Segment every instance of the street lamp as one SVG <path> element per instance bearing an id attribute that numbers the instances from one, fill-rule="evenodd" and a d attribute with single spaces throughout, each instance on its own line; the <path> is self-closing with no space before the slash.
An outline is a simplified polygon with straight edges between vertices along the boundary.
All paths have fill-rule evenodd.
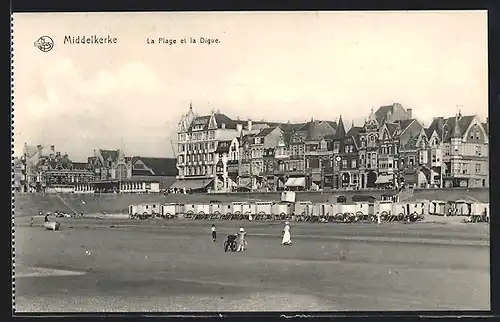
<path id="1" fill-rule="evenodd" d="M 442 128 L 441 145 L 441 158 L 440 177 L 440 186 L 442 189 L 444 184 L 443 179 L 444 161 L 444 140 L 445 128 L 448 127 L 449 129 L 449 125 L 445 123 Z"/>

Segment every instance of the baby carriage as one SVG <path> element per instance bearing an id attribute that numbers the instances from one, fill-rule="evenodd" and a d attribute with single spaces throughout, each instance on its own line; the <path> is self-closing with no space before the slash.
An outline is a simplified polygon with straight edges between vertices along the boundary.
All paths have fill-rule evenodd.
<path id="1" fill-rule="evenodd" d="M 224 243 L 224 251 L 226 252 L 229 250 L 233 251 L 234 253 L 237 249 L 237 244 L 236 240 L 238 236 L 236 235 L 227 235 L 226 239 Z"/>

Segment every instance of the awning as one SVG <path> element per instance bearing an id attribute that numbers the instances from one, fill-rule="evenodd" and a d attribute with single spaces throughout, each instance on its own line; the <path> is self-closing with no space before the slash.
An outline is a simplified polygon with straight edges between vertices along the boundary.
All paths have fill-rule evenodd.
<path id="1" fill-rule="evenodd" d="M 417 177 L 416 173 L 410 173 L 412 174 L 406 173 L 404 177 L 404 182 L 407 184 L 416 184 L 417 182 Z"/>
<path id="2" fill-rule="evenodd" d="M 380 175 L 375 182 L 377 184 L 385 184 L 393 181 L 393 176 L 391 175 Z"/>
<path id="3" fill-rule="evenodd" d="M 194 190 L 206 188 L 207 186 L 213 182 L 213 179 L 181 179 L 183 180 L 178 180 L 169 188 L 178 189 L 183 189 L 190 190 L 188 189 Z"/>
<path id="4" fill-rule="evenodd" d="M 240 180 L 238 186 L 238 187 L 243 188 L 250 188 L 250 187 L 252 184 L 252 182 L 250 178 L 240 178 Z"/>
<path id="5" fill-rule="evenodd" d="M 377 199 L 376 198 L 370 195 L 355 195 L 351 197 L 351 198 L 353 202 L 373 202 Z"/>
<path id="6" fill-rule="evenodd" d="M 289 178 L 285 184 L 288 187 L 304 187 L 305 185 L 305 178 L 303 177 L 299 177 L 301 178 Z"/>

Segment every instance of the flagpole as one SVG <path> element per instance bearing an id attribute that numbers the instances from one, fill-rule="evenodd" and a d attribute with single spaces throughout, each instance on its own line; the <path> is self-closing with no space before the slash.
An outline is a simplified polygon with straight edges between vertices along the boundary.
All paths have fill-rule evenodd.
<path id="1" fill-rule="evenodd" d="M 121 149 L 120 153 L 125 159 L 123 147 L 124 146 L 123 143 L 123 136 L 121 136 L 121 140 L 120 144 L 121 144 L 120 150 Z M 122 173 L 120 170 L 119 178 L 118 193 L 121 193 L 121 179 Z M 126 161 L 124 160 L 123 160 L 124 162 Z"/>

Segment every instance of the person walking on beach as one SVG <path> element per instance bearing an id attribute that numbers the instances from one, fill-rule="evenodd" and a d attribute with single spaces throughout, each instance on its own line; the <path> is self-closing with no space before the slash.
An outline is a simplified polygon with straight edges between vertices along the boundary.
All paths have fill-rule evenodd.
<path id="1" fill-rule="evenodd" d="M 212 238 L 213 242 L 216 242 L 216 236 L 217 238 L 216 234 L 217 235 L 215 224 L 212 224 L 211 230 L 212 234 Z"/>
<path id="2" fill-rule="evenodd" d="M 283 229 L 282 245 L 290 245 L 292 244 L 290 230 L 289 222 L 287 221 L 285 224 L 284 231 Z"/>
<path id="3" fill-rule="evenodd" d="M 237 245 L 237 250 L 238 252 L 245 251 L 245 245 L 247 244 L 245 236 L 246 236 L 246 233 L 243 227 L 242 226 L 239 230 L 238 234 Z"/>

